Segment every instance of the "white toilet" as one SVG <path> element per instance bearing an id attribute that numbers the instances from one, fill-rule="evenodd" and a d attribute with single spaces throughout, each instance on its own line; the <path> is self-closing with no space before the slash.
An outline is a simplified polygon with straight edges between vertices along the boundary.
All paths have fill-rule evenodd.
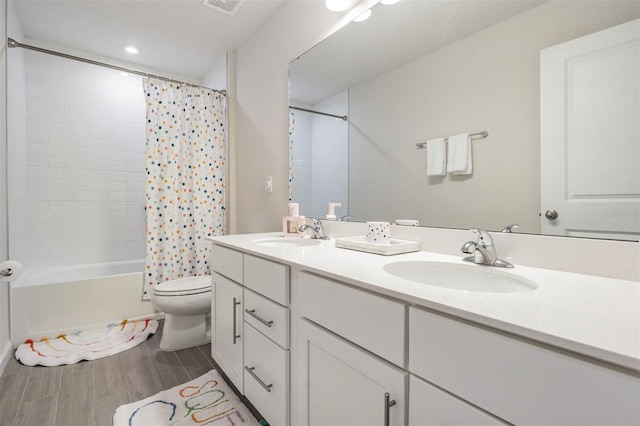
<path id="1" fill-rule="evenodd" d="M 177 279 L 154 285 L 151 300 L 154 307 L 165 313 L 165 320 L 160 343 L 160 348 L 165 351 L 173 351 L 197 346 L 210 342 L 210 335 L 207 331 L 207 315 L 211 309 L 211 276 L 194 276 Z"/>

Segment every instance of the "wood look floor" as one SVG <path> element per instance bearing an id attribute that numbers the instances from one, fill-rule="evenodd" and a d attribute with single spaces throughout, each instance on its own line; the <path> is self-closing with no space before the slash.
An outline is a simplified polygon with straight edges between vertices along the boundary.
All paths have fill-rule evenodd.
<path id="1" fill-rule="evenodd" d="M 159 330 L 145 342 L 129 350 L 101 359 L 56 367 L 30 367 L 22 365 L 12 357 L 0 378 L 0 426 L 14 425 L 19 426 L 93 426 L 112 425 L 113 414 L 118 406 L 140 400 L 198 377 L 216 367 L 210 355 L 210 344 L 173 352 L 165 352 L 159 349 L 162 325 L 161 320 Z"/>

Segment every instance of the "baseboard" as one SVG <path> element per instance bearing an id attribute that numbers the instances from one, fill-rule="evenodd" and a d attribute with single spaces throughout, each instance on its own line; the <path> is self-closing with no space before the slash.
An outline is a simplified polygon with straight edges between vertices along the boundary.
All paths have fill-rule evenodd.
<path id="1" fill-rule="evenodd" d="M 1 377 L 3 373 L 5 368 L 8 363 L 9 360 L 12 355 L 13 350 L 12 346 L 10 342 L 7 342 L 2 350 L 0 354 L 0 375 Z"/>

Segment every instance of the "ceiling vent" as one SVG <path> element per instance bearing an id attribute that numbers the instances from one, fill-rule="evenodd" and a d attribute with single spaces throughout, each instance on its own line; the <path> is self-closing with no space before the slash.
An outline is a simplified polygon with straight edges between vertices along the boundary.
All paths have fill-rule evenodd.
<path id="1" fill-rule="evenodd" d="M 204 0 L 202 4 L 205 6 L 232 16 L 233 16 L 240 7 L 244 0 Z"/>

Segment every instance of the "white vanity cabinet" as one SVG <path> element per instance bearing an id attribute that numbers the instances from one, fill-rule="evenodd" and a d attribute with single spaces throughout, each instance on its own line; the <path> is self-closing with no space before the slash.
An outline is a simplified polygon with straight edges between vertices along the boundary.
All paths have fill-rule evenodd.
<path id="1" fill-rule="evenodd" d="M 290 333 L 289 294 L 289 267 L 285 265 L 237 251 L 215 244 L 212 248 L 212 278 L 213 282 L 212 303 L 212 357 L 237 388 L 265 418 L 271 425 L 290 425 L 289 362 Z"/>
<path id="2" fill-rule="evenodd" d="M 243 287 L 218 273 L 212 272 L 212 342 L 211 349 L 213 358 L 239 391 L 243 393 L 243 348 L 244 344 L 243 331 Z"/>
<path id="3" fill-rule="evenodd" d="M 211 326 L 212 332 L 211 345 L 212 357 L 240 392 L 243 392 L 243 289 L 241 285 L 243 281 L 243 253 L 215 245 L 211 249 L 212 305 Z"/>
<path id="4" fill-rule="evenodd" d="M 289 266 L 246 254 L 244 254 L 244 294 L 245 298 L 244 313 L 245 344 L 244 349 L 244 394 L 271 425 L 290 425 L 289 388 L 289 359 L 290 328 L 289 311 Z"/>
<path id="5" fill-rule="evenodd" d="M 436 313 L 411 307 L 409 314 L 409 370 L 414 374 L 506 421 L 515 424 L 558 425 L 623 425 L 640 424 L 640 381 L 638 374 L 590 360 L 533 342 Z"/>
<path id="6" fill-rule="evenodd" d="M 408 381 L 409 374 L 401 367 L 405 361 L 405 341 L 406 307 L 400 303 L 367 293 L 310 273 L 299 272 L 297 289 L 299 302 L 297 372 L 299 398 L 297 423 L 303 425 L 405 425 Z"/>
<path id="7" fill-rule="evenodd" d="M 360 281 L 348 261 L 377 266 L 375 257 L 365 261 L 361 254 L 335 253 L 326 245 L 312 252 L 278 250 L 263 254 L 248 243 L 250 237 L 228 236 L 224 244 L 215 244 L 213 254 L 212 355 L 226 374 L 271 425 L 383 425 L 406 426 L 447 425 L 640 425 L 640 372 L 604 354 L 600 362 L 591 347 L 582 348 L 591 329 L 576 330 L 574 334 L 542 334 L 536 321 L 544 323 L 546 311 L 527 313 L 524 324 L 491 319 L 492 304 L 479 313 L 471 309 L 465 311 L 442 300 L 435 302 L 383 287 L 384 283 Z M 452 291 L 450 297 L 457 302 L 467 294 Z M 455 315 L 456 311 L 468 316 L 468 321 Z M 556 347 L 562 342 L 568 350 Z"/>

